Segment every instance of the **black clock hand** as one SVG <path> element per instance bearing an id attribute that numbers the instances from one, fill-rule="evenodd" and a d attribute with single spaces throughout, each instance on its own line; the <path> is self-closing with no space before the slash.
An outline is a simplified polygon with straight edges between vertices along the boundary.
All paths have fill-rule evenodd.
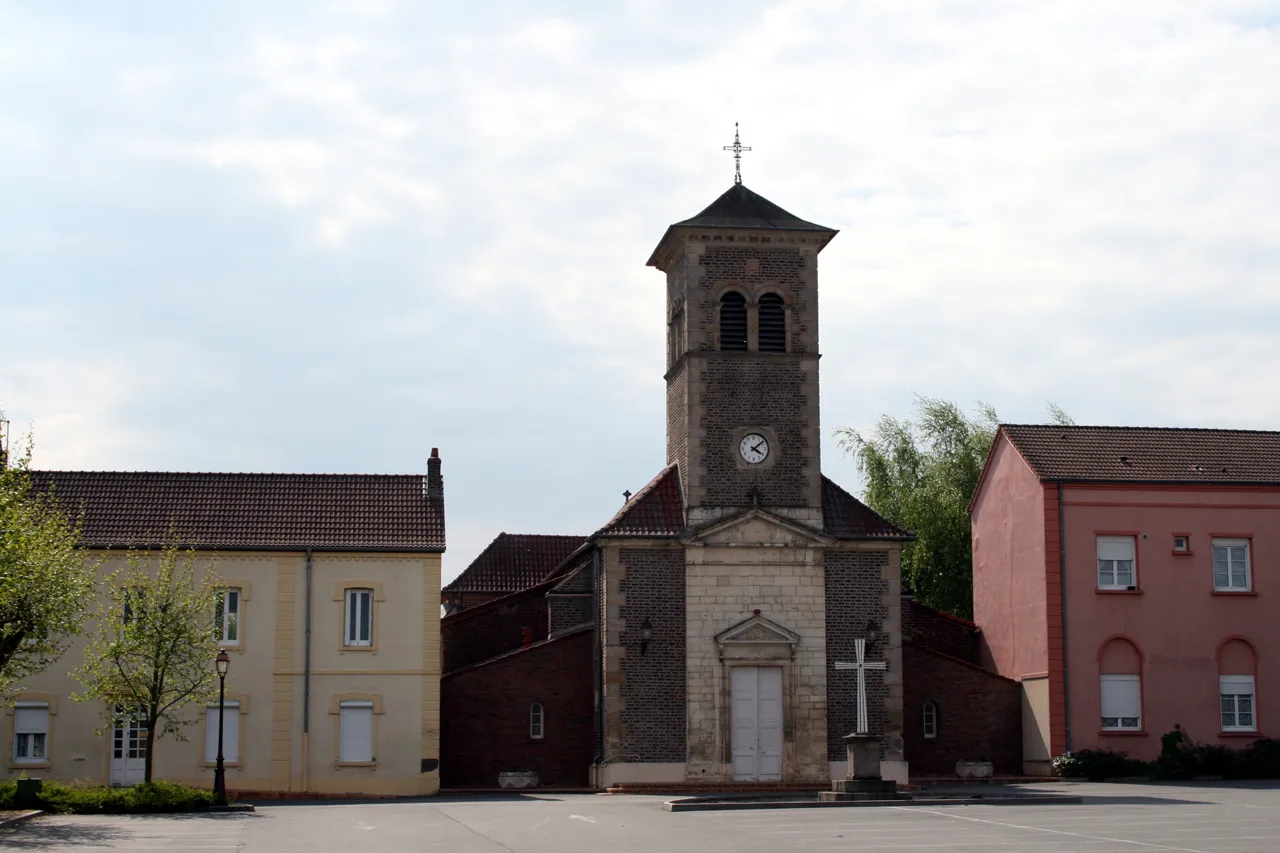
<path id="1" fill-rule="evenodd" d="M 758 452 L 762 452 L 761 449 L 763 445 L 763 442 L 760 443 L 755 445 L 752 449 L 753 451 Z"/>

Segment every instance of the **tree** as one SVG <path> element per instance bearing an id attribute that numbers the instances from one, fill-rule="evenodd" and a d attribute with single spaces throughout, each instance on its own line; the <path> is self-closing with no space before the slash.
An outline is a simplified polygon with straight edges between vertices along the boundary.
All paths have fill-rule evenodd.
<path id="1" fill-rule="evenodd" d="M 0 696 L 14 691 L 22 680 L 43 671 L 58 659 L 81 628 L 86 603 L 93 589 L 96 567 L 79 548 L 79 529 L 56 503 L 52 494 L 34 491 L 29 474 L 31 443 L 29 437 L 10 465 L 6 463 L 0 447 Z"/>
<path id="2" fill-rule="evenodd" d="M 211 570 L 198 579 L 196 551 L 172 545 L 155 552 L 130 550 L 124 565 L 107 577 L 96 616 L 97 633 L 87 640 L 84 665 L 71 673 L 86 689 L 75 701 L 102 701 L 109 727 L 135 716 L 146 731 L 145 782 L 151 783 L 155 740 L 169 734 L 179 741 L 188 740 L 182 729 L 200 720 L 191 707 L 205 704 L 217 695 L 217 680 L 213 664 L 217 649 L 213 623 L 219 582 Z"/>
<path id="3" fill-rule="evenodd" d="M 881 416 L 869 438 L 846 426 L 835 433 L 842 448 L 854 455 L 866 483 L 865 503 L 888 520 L 915 533 L 917 540 L 904 546 L 902 557 L 903 586 L 921 602 L 964 618 L 972 617 L 972 544 L 968 507 L 999 422 L 995 409 L 979 402 L 975 416 L 968 416 L 953 402 L 918 396 L 915 421 Z M 1052 402 L 1047 409 L 1054 423 L 1071 424 L 1070 418 Z"/>

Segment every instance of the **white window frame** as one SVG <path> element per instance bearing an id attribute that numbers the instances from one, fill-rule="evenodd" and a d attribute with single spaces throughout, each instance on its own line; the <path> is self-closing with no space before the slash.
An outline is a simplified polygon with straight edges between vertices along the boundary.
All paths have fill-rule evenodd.
<path id="1" fill-rule="evenodd" d="M 1225 732 L 1258 732 L 1257 719 L 1256 685 L 1254 676 L 1236 675 L 1221 675 L 1219 679 L 1219 697 L 1221 720 L 1221 730 Z M 1240 723 L 1241 714 L 1248 714 L 1250 722 Z M 1247 709 L 1242 709 L 1243 702 L 1247 700 Z M 1228 725 L 1228 714 L 1232 722 Z"/>
<path id="2" fill-rule="evenodd" d="M 938 734 L 938 708 L 936 703 L 931 701 L 926 701 L 923 706 L 922 711 L 922 730 L 924 739 L 936 739 Z"/>
<path id="3" fill-rule="evenodd" d="M 1100 695 L 1101 727 L 1103 731 L 1142 731 L 1141 675 L 1137 674 L 1101 674 L 1100 679 Z M 1125 692 L 1132 690 L 1132 695 L 1114 701 L 1122 701 L 1126 707 L 1108 707 L 1108 693 L 1114 694 L 1121 689 L 1119 685 L 1132 685 L 1132 688 L 1124 688 Z M 1107 684 L 1117 685 L 1109 690 Z M 1131 710 L 1132 714 L 1123 713 Z"/>
<path id="4" fill-rule="evenodd" d="M 1096 543 L 1098 567 L 1097 584 L 1099 590 L 1137 590 L 1136 560 L 1137 543 L 1135 536 L 1099 535 Z M 1127 563 L 1128 582 L 1121 582 L 1121 567 L 1122 563 Z"/>
<path id="5" fill-rule="evenodd" d="M 541 702 L 534 702 L 530 707 L 529 732 L 530 738 L 534 740 L 542 740 L 545 736 L 545 709 Z"/>
<path id="6" fill-rule="evenodd" d="M 49 729 L 50 707 L 46 701 L 17 701 L 13 709 L 13 720 L 14 736 L 12 748 L 13 765 L 42 765 L 49 762 Z"/>
<path id="7" fill-rule="evenodd" d="M 226 700 L 224 704 L 224 728 L 223 747 L 224 763 L 236 763 L 240 761 L 239 748 L 241 721 L 241 705 L 239 700 Z M 216 763 L 219 708 L 216 702 L 205 706 L 205 761 L 211 764 Z"/>
<path id="8" fill-rule="evenodd" d="M 1243 538 L 1213 538 L 1211 550 L 1213 564 L 1214 590 L 1226 592 L 1246 592 L 1252 590 L 1250 540 Z M 1219 584 L 1218 566 L 1220 548 L 1225 552 L 1227 572 L 1225 586 Z M 1243 567 L 1232 559 L 1231 549 L 1243 548 Z M 1243 576 L 1243 585 L 1234 584 L 1238 570 Z"/>
<path id="9" fill-rule="evenodd" d="M 350 588 L 345 591 L 344 645 L 348 647 L 368 647 L 373 645 L 374 597 L 374 590 L 367 588 Z M 366 599 L 368 604 L 366 631 L 364 636 L 360 636 L 358 618 L 357 603 L 362 599 Z"/>
<path id="10" fill-rule="evenodd" d="M 241 646 L 242 611 L 244 598 L 242 589 L 238 587 L 227 587 L 217 591 L 218 599 L 215 607 L 214 622 L 215 638 L 220 646 Z"/>
<path id="11" fill-rule="evenodd" d="M 338 762 L 345 764 L 369 764 L 375 761 L 376 751 L 374 747 L 375 733 L 375 703 L 368 700 L 343 700 L 339 702 L 338 727 Z M 367 720 L 367 729 L 368 752 L 356 752 L 357 745 L 351 743 L 344 735 L 357 716 L 362 720 Z"/>

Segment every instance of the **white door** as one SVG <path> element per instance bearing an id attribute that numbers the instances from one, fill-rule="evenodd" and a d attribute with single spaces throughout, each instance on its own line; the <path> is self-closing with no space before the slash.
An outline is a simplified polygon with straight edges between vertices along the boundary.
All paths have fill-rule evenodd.
<path id="1" fill-rule="evenodd" d="M 136 715 L 119 719 L 112 732 L 112 739 L 109 782 L 111 786 L 131 786 L 142 782 L 145 775 L 146 731 Z"/>
<path id="2" fill-rule="evenodd" d="M 780 781 L 782 777 L 782 669 L 778 667 L 735 667 L 731 669 L 732 717 L 732 750 L 734 779 L 738 781 Z"/>

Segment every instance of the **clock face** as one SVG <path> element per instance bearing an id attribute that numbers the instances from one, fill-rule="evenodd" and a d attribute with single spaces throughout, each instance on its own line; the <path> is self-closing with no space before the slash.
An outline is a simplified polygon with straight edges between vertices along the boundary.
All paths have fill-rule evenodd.
<path id="1" fill-rule="evenodd" d="M 743 460 L 751 464 L 758 464 L 764 461 L 769 453 L 769 445 L 764 436 L 756 433 L 749 433 L 741 439 L 739 446 L 739 453 Z"/>

